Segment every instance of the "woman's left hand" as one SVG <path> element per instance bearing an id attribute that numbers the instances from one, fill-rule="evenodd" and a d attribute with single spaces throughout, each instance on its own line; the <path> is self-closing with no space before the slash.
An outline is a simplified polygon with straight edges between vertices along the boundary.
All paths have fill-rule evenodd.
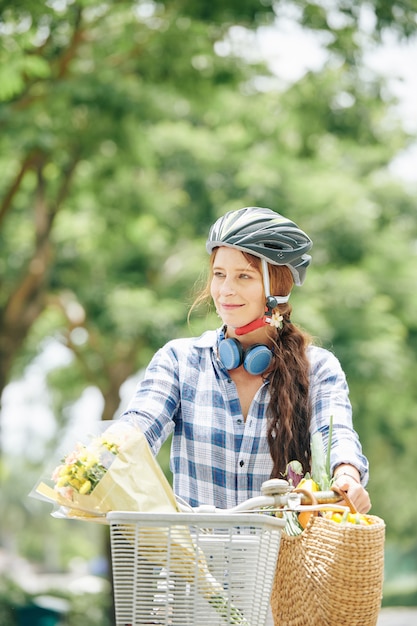
<path id="1" fill-rule="evenodd" d="M 335 480 L 333 484 L 341 490 L 346 492 L 349 498 L 358 511 L 363 514 L 367 513 L 371 507 L 371 503 L 369 495 L 365 488 L 351 476 L 347 474 L 340 474 Z"/>

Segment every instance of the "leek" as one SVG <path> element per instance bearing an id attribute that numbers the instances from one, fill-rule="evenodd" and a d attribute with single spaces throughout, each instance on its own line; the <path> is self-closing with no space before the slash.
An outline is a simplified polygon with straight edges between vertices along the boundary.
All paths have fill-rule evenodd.
<path id="1" fill-rule="evenodd" d="M 312 478 L 319 486 L 320 490 L 328 490 L 331 484 L 330 463 L 331 448 L 333 424 L 333 416 L 330 416 L 329 433 L 328 439 L 327 454 L 325 453 L 322 435 L 320 432 L 315 432 L 311 438 L 311 455 L 312 459 L 311 472 Z"/>

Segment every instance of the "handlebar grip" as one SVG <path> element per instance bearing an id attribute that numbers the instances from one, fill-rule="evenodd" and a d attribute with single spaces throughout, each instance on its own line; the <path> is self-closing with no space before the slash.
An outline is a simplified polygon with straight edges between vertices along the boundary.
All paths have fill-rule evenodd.
<path id="1" fill-rule="evenodd" d="M 312 492 L 315 498 L 319 504 L 332 504 L 340 502 L 344 498 L 333 490 L 327 490 L 325 491 L 318 491 Z M 301 500 L 301 504 L 310 504 L 309 497 L 300 492 Z"/>

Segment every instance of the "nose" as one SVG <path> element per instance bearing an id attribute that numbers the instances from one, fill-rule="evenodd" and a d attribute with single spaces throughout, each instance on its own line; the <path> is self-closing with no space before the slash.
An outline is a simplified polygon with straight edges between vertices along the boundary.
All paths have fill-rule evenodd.
<path id="1" fill-rule="evenodd" d="M 234 281 L 231 277 L 225 276 L 224 280 L 223 280 L 220 288 L 220 292 L 224 295 L 230 295 L 235 293 Z"/>

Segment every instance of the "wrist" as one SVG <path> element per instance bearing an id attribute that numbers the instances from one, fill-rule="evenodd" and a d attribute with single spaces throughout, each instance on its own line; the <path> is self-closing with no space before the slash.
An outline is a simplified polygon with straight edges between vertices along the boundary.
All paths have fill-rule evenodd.
<path id="1" fill-rule="evenodd" d="M 353 469 L 355 468 L 348 468 L 342 467 L 344 468 L 336 469 L 336 470 L 334 474 L 334 480 L 338 480 L 337 479 L 342 477 L 343 476 L 347 476 L 351 478 L 360 485 L 360 477 L 358 472 Z"/>

